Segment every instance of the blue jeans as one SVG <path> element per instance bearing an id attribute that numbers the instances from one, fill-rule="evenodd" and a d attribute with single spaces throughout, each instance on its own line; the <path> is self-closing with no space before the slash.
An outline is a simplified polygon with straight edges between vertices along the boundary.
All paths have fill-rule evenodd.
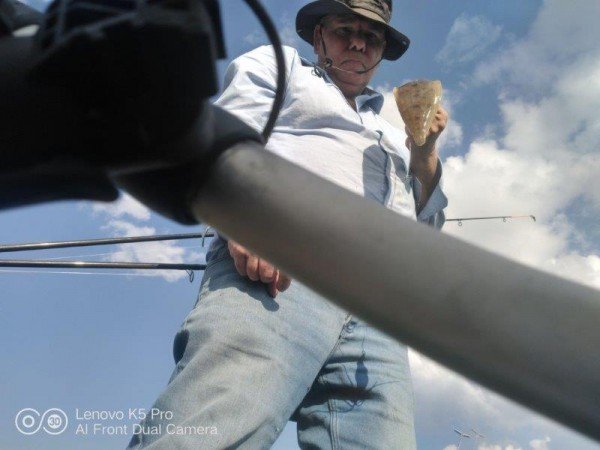
<path id="1" fill-rule="evenodd" d="M 413 396 L 406 347 L 334 305 L 296 281 L 292 281 L 290 288 L 273 299 L 268 294 L 264 284 L 240 277 L 225 245 L 210 252 L 198 300 L 174 339 L 175 369 L 166 388 L 156 401 L 152 411 L 135 431 L 128 449 L 222 449 L 226 448 L 269 449 L 290 419 L 297 422 L 299 446 L 304 449 L 414 449 Z"/>

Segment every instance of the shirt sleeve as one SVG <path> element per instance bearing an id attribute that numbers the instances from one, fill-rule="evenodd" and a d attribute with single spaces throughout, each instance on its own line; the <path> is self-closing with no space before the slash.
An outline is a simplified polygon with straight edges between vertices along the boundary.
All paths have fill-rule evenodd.
<path id="1" fill-rule="evenodd" d="M 273 104 L 277 85 L 277 66 L 273 46 L 262 46 L 237 58 L 231 62 L 226 71 L 223 91 L 219 98 L 215 101 L 215 105 L 221 106 L 238 117 L 260 133 L 266 124 Z M 289 80 L 290 66 L 293 62 L 295 50 L 284 46 L 284 52 L 287 70 L 286 85 L 287 91 L 287 80 Z"/>
<path id="2" fill-rule="evenodd" d="M 445 222 L 445 215 L 443 210 L 448 204 L 447 198 L 443 191 L 443 170 L 441 161 L 438 157 L 437 169 L 440 173 L 439 181 L 425 205 L 418 214 L 417 219 L 420 222 L 425 223 L 440 230 Z M 422 186 L 419 180 L 415 177 L 413 177 L 413 191 L 416 203 L 418 198 L 420 198 Z"/>
<path id="3" fill-rule="evenodd" d="M 227 68 L 224 80 L 223 91 L 214 104 L 223 108 L 235 115 L 261 134 L 271 112 L 277 86 L 277 66 L 273 46 L 262 46 L 254 50 L 244 54 L 233 60 Z M 289 47 L 284 47 L 287 74 L 286 81 L 286 91 L 292 64 L 295 59 L 296 51 Z M 227 242 L 227 238 L 215 230 L 215 238 L 211 244 L 209 252 L 214 251 Z"/>

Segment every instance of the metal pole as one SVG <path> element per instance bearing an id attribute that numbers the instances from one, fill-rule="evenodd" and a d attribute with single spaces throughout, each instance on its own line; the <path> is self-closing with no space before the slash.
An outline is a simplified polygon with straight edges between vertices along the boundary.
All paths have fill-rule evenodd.
<path id="1" fill-rule="evenodd" d="M 221 155 L 193 201 L 197 218 L 245 245 L 310 287 L 398 339 L 447 366 L 488 387 L 595 438 L 600 440 L 600 359 L 596 356 L 600 343 L 600 295 L 598 291 L 527 267 L 435 231 L 344 190 L 266 151 L 257 143 L 241 143 Z M 356 270 L 356 261 L 361 261 L 361 270 Z"/>

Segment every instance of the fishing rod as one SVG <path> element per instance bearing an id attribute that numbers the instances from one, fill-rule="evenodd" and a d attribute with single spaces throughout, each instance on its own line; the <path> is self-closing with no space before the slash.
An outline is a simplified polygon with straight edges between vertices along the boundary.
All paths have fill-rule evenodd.
<path id="1" fill-rule="evenodd" d="M 204 270 L 207 264 L 164 263 L 145 263 L 123 262 L 68 261 L 63 261 L 59 262 L 46 260 L 1 260 L 0 267 L 19 268 L 67 268 L 122 269 L 170 270 L 182 270 L 191 271 Z"/>
<path id="2" fill-rule="evenodd" d="M 148 270 L 182 270 L 187 272 L 190 282 L 194 281 L 194 272 L 205 270 L 206 264 L 165 263 L 145 263 L 123 262 L 102 262 L 80 261 L 64 261 L 60 262 L 43 260 L 0 260 L 0 267 L 11 268 L 41 268 L 45 269 L 54 268 L 95 269 L 125 269 Z"/>
<path id="3" fill-rule="evenodd" d="M 205 270 L 207 264 L 169 263 L 109 262 L 83 261 L 63 261 L 59 262 L 46 260 L 0 260 L 0 267 L 11 268 L 64 268 L 87 269 L 125 269 L 148 270 L 185 270 L 188 274 L 191 283 L 194 279 L 194 271 L 200 271 Z M 127 244 L 147 242 L 201 238 L 203 247 L 205 237 L 212 237 L 216 234 L 210 231 L 210 226 L 201 233 L 193 233 L 162 235 L 126 237 L 52 242 L 0 245 L 0 253 L 22 251 L 40 250 L 121 244 Z"/>
<path id="4" fill-rule="evenodd" d="M 123 244 L 191 239 L 202 239 L 203 248 L 205 238 L 215 236 L 215 232 L 211 232 L 209 227 L 201 233 L 189 233 L 145 236 L 141 236 L 79 240 L 0 245 L 0 253 L 39 250 Z M 0 267 L 21 268 L 57 268 L 98 269 L 102 268 L 115 269 L 140 269 L 187 270 L 193 280 L 193 270 L 205 270 L 205 265 L 193 264 L 176 264 L 117 262 L 113 263 L 107 262 L 71 261 L 58 262 L 43 260 L 0 260 Z M 536 222 L 535 215 L 524 215 L 514 216 L 494 216 L 447 219 L 446 222 L 457 222 L 460 228 L 463 221 L 501 219 L 505 222 L 510 219 L 530 218 Z"/>
<path id="5" fill-rule="evenodd" d="M 535 223 L 537 218 L 533 215 L 520 215 L 518 216 L 498 216 L 478 217 L 460 218 L 446 219 L 446 222 L 458 222 L 458 226 L 461 227 L 464 221 L 489 220 L 494 219 L 502 219 L 504 223 L 509 219 L 514 219 L 531 218 Z"/>
<path id="6" fill-rule="evenodd" d="M 140 243 L 144 242 L 163 241 L 193 239 L 202 239 L 202 245 L 203 247 L 205 238 L 216 236 L 215 232 L 210 232 L 210 226 L 203 233 L 190 233 L 126 237 L 63 241 L 46 242 L 15 244 L 0 245 L 0 253 L 11 252 L 65 248 L 122 244 Z M 504 223 L 509 219 L 531 218 L 535 222 L 537 218 L 533 215 L 524 215 L 514 216 L 498 216 L 480 217 L 458 218 L 446 219 L 446 222 L 458 222 L 458 226 L 462 226 L 462 222 L 469 221 L 495 219 L 502 219 Z"/>
<path id="7" fill-rule="evenodd" d="M 193 239 L 197 238 L 202 239 L 202 246 L 204 246 L 204 239 L 208 237 L 214 237 L 216 233 L 207 231 L 211 228 L 207 228 L 203 233 L 189 233 L 161 235 L 110 238 L 47 242 L 1 245 L 0 246 L 0 253 L 37 250 L 42 250 L 62 248 L 68 248 L 122 244 L 126 244 L 147 242 L 176 240 Z"/>

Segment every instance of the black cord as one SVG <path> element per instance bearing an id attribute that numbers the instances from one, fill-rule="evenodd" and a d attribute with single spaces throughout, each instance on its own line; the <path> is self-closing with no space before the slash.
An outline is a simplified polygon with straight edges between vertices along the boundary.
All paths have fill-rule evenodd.
<path id="1" fill-rule="evenodd" d="M 277 31 L 267 12 L 258 0 L 244 0 L 257 17 L 265 31 L 274 48 L 277 66 L 277 84 L 275 97 L 269 117 L 262 133 L 265 144 L 268 141 L 280 112 L 284 100 L 286 71 L 285 62 L 282 45 Z"/>

